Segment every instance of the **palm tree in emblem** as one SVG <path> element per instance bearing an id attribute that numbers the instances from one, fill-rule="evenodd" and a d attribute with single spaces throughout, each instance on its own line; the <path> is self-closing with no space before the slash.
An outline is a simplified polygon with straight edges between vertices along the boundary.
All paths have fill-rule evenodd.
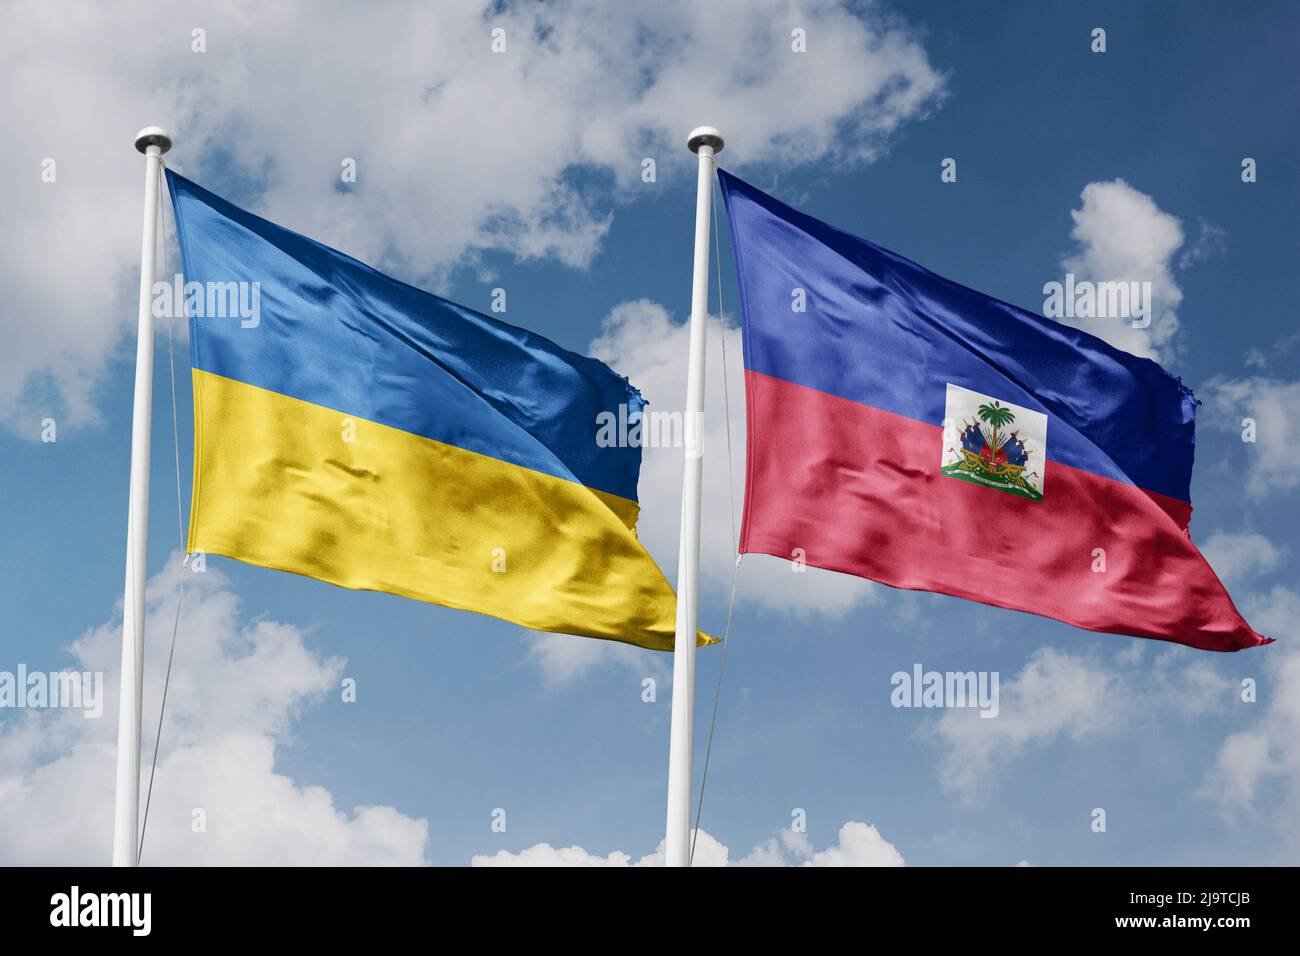
<path id="1" fill-rule="evenodd" d="M 998 453 L 1007 438 L 1002 434 L 1001 429 L 1015 420 L 1015 414 L 1010 408 L 1001 405 L 996 399 L 992 404 L 987 403 L 979 406 L 977 410 L 978 417 L 989 426 L 990 430 L 987 434 L 988 455 L 986 460 L 991 465 L 996 467 Z"/>

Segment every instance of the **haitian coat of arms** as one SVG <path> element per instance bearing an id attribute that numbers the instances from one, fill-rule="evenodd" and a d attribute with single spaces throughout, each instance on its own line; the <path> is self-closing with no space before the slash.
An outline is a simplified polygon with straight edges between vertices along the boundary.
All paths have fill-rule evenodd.
<path id="1" fill-rule="evenodd" d="M 947 384 L 941 470 L 943 475 L 1036 501 L 1042 501 L 1045 475 L 1047 415 L 952 384 Z"/>

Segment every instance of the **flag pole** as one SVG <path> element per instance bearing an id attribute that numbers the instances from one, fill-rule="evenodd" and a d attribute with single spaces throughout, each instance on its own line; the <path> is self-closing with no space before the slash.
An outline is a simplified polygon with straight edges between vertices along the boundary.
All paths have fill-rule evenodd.
<path id="1" fill-rule="evenodd" d="M 678 570 L 668 784 L 665 866 L 688 866 L 690 862 L 690 819 L 693 755 L 693 724 L 703 446 L 706 332 L 708 311 L 709 237 L 714 156 L 725 144 L 717 128 L 702 126 L 689 133 L 688 148 L 698 156 L 694 258 L 685 416 L 685 451 Z"/>
<path id="2" fill-rule="evenodd" d="M 168 134 L 160 127 L 146 127 L 137 134 L 134 147 L 145 156 L 145 193 L 138 312 L 138 327 L 133 412 L 122 637 L 122 653 L 113 840 L 113 866 L 135 866 L 138 862 L 138 819 L 146 575 L 154 331 L 152 307 L 162 156 L 173 144 Z"/>

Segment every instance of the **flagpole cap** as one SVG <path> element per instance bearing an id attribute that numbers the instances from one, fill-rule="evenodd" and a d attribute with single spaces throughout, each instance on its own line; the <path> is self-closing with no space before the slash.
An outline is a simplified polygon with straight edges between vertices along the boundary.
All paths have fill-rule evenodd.
<path id="1" fill-rule="evenodd" d="M 694 153 L 698 153 L 702 146 L 710 146 L 715 154 L 721 151 L 724 147 L 724 141 L 721 133 L 717 128 L 710 126 L 701 126 L 693 130 L 688 136 L 688 148 Z"/>
<path id="2" fill-rule="evenodd" d="M 172 138 L 162 127 L 150 126 L 142 129 L 137 133 L 135 140 L 135 147 L 140 153 L 145 154 L 150 146 L 157 146 L 161 154 L 168 152 L 172 145 Z"/>

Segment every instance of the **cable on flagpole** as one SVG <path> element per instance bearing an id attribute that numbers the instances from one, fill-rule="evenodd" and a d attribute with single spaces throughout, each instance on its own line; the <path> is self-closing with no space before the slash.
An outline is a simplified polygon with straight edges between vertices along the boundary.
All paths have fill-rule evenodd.
<path id="1" fill-rule="evenodd" d="M 720 698 L 720 694 L 729 646 L 729 637 L 733 616 L 738 574 L 742 559 L 736 527 L 735 490 L 731 429 L 731 415 L 729 397 L 729 373 L 726 348 L 726 325 L 722 291 L 720 245 L 716 193 L 716 184 L 711 194 L 713 209 L 712 220 L 715 244 L 715 260 L 717 271 L 717 288 L 723 373 L 724 419 L 726 437 L 730 515 L 735 557 L 732 570 L 726 621 L 723 634 L 721 654 L 700 785 L 695 824 L 692 834 L 689 861 L 692 865 L 699 832 L 706 784 Z M 713 162 L 715 173 L 717 169 L 716 158 Z"/>
<path id="2" fill-rule="evenodd" d="M 181 552 L 184 556 L 177 591 L 175 612 L 154 747 L 136 858 L 137 867 L 142 856 L 158 756 L 168 691 L 173 664 L 185 587 L 184 569 L 188 564 L 189 555 L 186 549 L 183 516 L 177 397 L 176 392 L 173 325 L 175 306 L 175 301 L 166 312 L 169 354 L 177 500 L 178 528 Z M 169 282 L 172 282 L 162 203 L 159 204 L 158 214 L 165 273 Z M 184 295 L 181 295 L 182 309 L 186 308 Z"/>
<path id="3" fill-rule="evenodd" d="M 167 322 L 171 395 L 175 461 L 175 474 L 177 501 L 178 533 L 181 551 L 184 556 L 182 567 L 187 566 L 189 557 L 186 547 L 183 516 L 178 420 L 178 405 L 176 395 L 176 384 L 174 350 L 174 322 L 175 300 L 167 315 Z M 165 229 L 165 218 L 162 212 L 162 203 L 159 203 L 159 223 L 163 249 L 164 267 L 168 275 L 168 282 L 172 281 Z M 188 319 L 186 298 L 182 291 L 181 305 Z"/>

